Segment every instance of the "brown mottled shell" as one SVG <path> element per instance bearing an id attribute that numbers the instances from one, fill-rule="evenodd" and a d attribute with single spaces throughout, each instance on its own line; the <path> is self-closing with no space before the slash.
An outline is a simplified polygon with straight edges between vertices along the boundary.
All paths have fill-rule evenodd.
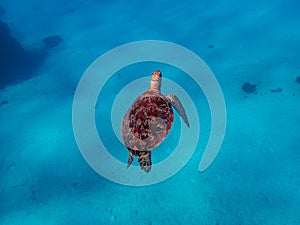
<path id="1" fill-rule="evenodd" d="M 170 103 L 157 91 L 153 90 L 150 90 L 145 92 L 136 99 L 129 109 L 125 115 L 123 119 L 122 126 L 122 136 L 124 143 L 127 148 L 132 150 L 147 151 L 151 151 L 162 142 L 168 133 L 171 127 L 174 117 L 173 111 Z"/>

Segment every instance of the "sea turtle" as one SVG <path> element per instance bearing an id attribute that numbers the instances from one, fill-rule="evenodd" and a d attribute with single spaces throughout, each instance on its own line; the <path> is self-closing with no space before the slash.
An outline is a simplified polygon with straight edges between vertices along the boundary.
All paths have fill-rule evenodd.
<path id="1" fill-rule="evenodd" d="M 140 95 L 133 103 L 124 116 L 122 123 L 122 136 L 125 146 L 129 151 L 128 163 L 127 168 L 130 167 L 133 160 L 133 156 L 138 156 L 138 162 L 142 170 L 148 173 L 151 169 L 151 151 L 162 142 L 170 130 L 174 117 L 172 106 L 175 108 L 186 124 L 189 127 L 188 119 L 184 109 L 180 101 L 175 95 L 171 94 L 165 96 L 160 93 L 162 75 L 159 70 L 155 70 L 152 74 L 149 90 Z"/>

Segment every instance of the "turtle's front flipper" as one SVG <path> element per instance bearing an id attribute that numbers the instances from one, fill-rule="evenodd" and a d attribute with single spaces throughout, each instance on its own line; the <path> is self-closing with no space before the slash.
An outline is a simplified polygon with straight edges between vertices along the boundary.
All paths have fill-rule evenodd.
<path id="1" fill-rule="evenodd" d="M 177 96 L 176 96 L 172 94 L 169 94 L 165 96 L 166 100 L 175 108 L 178 113 L 182 118 L 188 127 L 190 127 L 188 119 L 184 109 L 180 101 Z"/>

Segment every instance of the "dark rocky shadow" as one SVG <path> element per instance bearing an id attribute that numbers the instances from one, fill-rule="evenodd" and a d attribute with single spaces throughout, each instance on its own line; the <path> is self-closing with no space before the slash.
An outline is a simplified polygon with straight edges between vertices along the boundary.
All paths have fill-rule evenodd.
<path id="1" fill-rule="evenodd" d="M 9 29 L 8 24 L 0 20 L 0 88 L 3 88 L 9 85 L 15 84 L 25 80 L 29 79 L 35 75 L 40 65 L 42 64 L 49 54 L 50 50 L 58 45 L 62 40 L 60 36 L 58 35 L 49 36 L 43 39 L 42 42 L 41 47 L 30 50 L 26 50 L 18 40 L 12 36 Z"/>

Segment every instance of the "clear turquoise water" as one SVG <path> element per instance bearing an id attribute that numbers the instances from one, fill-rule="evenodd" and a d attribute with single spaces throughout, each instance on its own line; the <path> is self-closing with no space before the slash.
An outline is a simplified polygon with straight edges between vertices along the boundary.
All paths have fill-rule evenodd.
<path id="1" fill-rule="evenodd" d="M 136 1 L 129 2 L 125 1 L 15 1 L 2 0 L 0 4 L 3 8 L 0 19 L 8 24 L 12 35 L 28 50 L 40 46 L 40 40 L 49 35 L 58 34 L 64 39 L 58 46 L 49 51 L 43 63 L 33 71 L 34 77 L 24 73 L 25 80 L 9 85 L 1 85 L 0 96 L 0 154 L 0 224 L 200 224 L 272 224 L 300 224 L 299 207 L 300 197 L 299 108 L 300 84 L 294 81 L 300 74 L 300 48 L 299 15 L 300 5 L 298 1 L 188 1 L 152 1 L 148 3 Z M 127 153 L 110 125 L 110 113 L 112 104 L 119 91 L 131 81 L 151 74 L 152 70 L 159 67 L 167 77 L 179 83 L 192 97 L 201 121 L 201 131 L 196 151 L 183 169 L 166 181 L 149 186 L 139 187 L 124 186 L 110 181 L 97 174 L 86 162 L 80 153 L 73 134 L 72 125 L 72 101 L 77 84 L 87 67 L 99 56 L 119 45 L 129 42 L 149 39 L 169 41 L 185 46 L 200 56 L 209 66 L 218 80 L 225 98 L 227 114 L 227 128 L 225 138 L 219 154 L 211 166 L 203 172 L 198 172 L 198 166 L 209 137 L 210 125 L 210 111 L 205 97 L 193 81 L 184 79 L 180 72 L 173 67 L 154 63 L 143 63 L 126 68 L 113 75 L 100 94 L 96 110 L 96 122 L 99 135 L 103 137 L 104 143 L 113 156 L 126 163 Z M 175 123 L 166 139 L 153 154 L 153 162 L 157 163 L 172 153 L 179 138 L 180 118 L 175 113 Z M 256 84 L 256 93 L 248 94 L 242 91 L 241 87 L 245 81 Z M 270 88 L 282 88 L 282 92 L 271 92 Z M 138 97 L 128 92 L 128 100 Z M 191 143 L 185 143 L 187 150 Z M 2 55 L 9 54 L 1 50 Z"/>

